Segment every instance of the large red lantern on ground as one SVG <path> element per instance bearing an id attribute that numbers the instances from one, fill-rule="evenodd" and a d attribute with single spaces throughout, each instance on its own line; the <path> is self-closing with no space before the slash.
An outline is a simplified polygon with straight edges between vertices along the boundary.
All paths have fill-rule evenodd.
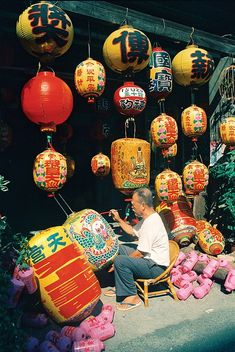
<path id="1" fill-rule="evenodd" d="M 183 170 L 183 181 L 185 189 L 186 194 L 196 195 L 205 190 L 206 185 L 207 187 L 209 177 L 209 173 L 208 169 L 205 165 L 201 163 L 196 160 L 194 160 L 186 165 Z"/>
<path id="2" fill-rule="evenodd" d="M 140 87 L 134 84 L 134 82 L 125 82 L 123 86 L 120 87 L 115 91 L 114 96 L 114 104 L 120 114 L 127 116 L 131 116 L 133 117 L 139 114 L 145 109 L 146 105 L 146 94 L 144 90 Z"/>
<path id="3" fill-rule="evenodd" d="M 228 146 L 235 146 L 235 117 L 233 116 L 229 117 L 228 117 L 220 124 L 219 129 L 221 139 L 224 144 Z"/>
<path id="4" fill-rule="evenodd" d="M 157 147 L 163 148 L 167 148 L 174 144 L 177 141 L 178 137 L 178 128 L 175 119 L 170 116 L 165 114 L 166 113 L 162 113 L 162 114 L 156 117 L 152 122 L 150 127 L 151 135 L 153 141 Z"/>
<path id="5" fill-rule="evenodd" d="M 183 133 L 194 141 L 196 142 L 198 137 L 206 132 L 207 124 L 207 117 L 205 111 L 201 108 L 194 104 L 184 110 L 181 115 L 181 124 Z"/>
<path id="6" fill-rule="evenodd" d="M 61 124 L 67 120 L 73 109 L 73 95 L 68 85 L 61 79 L 55 76 L 54 72 L 44 71 L 46 72 L 40 72 L 26 83 L 23 88 L 21 94 L 21 103 L 23 111 L 29 120 L 40 125 L 41 132 L 56 132 L 56 125 Z"/>

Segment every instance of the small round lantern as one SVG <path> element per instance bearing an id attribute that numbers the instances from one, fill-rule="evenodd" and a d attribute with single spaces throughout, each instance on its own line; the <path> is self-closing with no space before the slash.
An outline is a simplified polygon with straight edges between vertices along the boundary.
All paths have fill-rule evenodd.
<path id="1" fill-rule="evenodd" d="M 225 245 L 225 241 L 223 236 L 222 233 L 213 226 L 212 226 L 202 230 L 198 235 L 198 243 L 202 250 L 206 253 L 212 255 L 217 255 L 221 253 L 224 249 Z"/>
<path id="2" fill-rule="evenodd" d="M 40 125 L 41 132 L 56 132 L 56 124 L 61 124 L 67 120 L 73 109 L 73 95 L 68 85 L 61 79 L 55 76 L 54 72 L 44 71 L 46 72 L 40 72 L 26 83 L 23 88 L 21 94 L 21 103 L 23 111 L 29 120 Z"/>
<path id="3" fill-rule="evenodd" d="M 110 170 L 110 160 L 107 156 L 100 152 L 100 153 L 94 156 L 91 160 L 91 168 L 94 175 L 99 176 L 106 176 L 109 174 Z"/>
<path id="4" fill-rule="evenodd" d="M 111 166 L 113 183 L 118 190 L 127 195 L 132 193 L 135 189 L 140 187 L 144 187 L 148 185 L 150 180 L 150 144 L 146 141 L 141 139 L 135 138 L 123 138 L 114 141 L 111 146 Z"/>
<path id="5" fill-rule="evenodd" d="M 163 148 L 167 148 L 174 144 L 177 141 L 178 137 L 178 128 L 175 119 L 170 116 L 165 114 L 166 113 L 162 113 L 162 114 L 156 117 L 152 122 L 150 128 L 151 136 L 153 141 L 157 147 Z"/>
<path id="6" fill-rule="evenodd" d="M 195 142 L 196 142 L 198 137 L 199 136 L 200 136 L 206 132 L 207 124 L 207 117 L 205 111 L 201 108 L 194 104 L 189 107 L 185 109 L 184 110 L 181 115 L 181 124 L 183 133 L 187 136 L 193 139 L 191 140 Z"/>
<path id="7" fill-rule="evenodd" d="M 148 64 L 150 56 L 152 50 L 151 43 L 147 36 L 142 32 L 128 25 L 123 25 L 117 30 L 110 34 L 108 38 L 105 41 L 103 48 L 103 53 L 104 59 L 108 67 L 114 71 L 118 73 L 124 73 L 130 71 L 134 72 L 138 72 L 144 69 Z"/>
<path id="8" fill-rule="evenodd" d="M 0 151 L 4 151 L 5 149 L 11 145 L 12 141 L 12 130 L 10 126 L 5 122 L 2 120 L 0 120 Z"/>
<path id="9" fill-rule="evenodd" d="M 205 50 L 200 48 L 196 45 L 192 44 L 194 45 L 189 45 L 183 50 L 176 54 L 172 62 L 172 68 L 173 76 L 175 80 L 179 85 L 186 86 L 199 86 L 204 84 L 209 81 L 214 70 L 214 61 L 211 55 Z"/>
<path id="10" fill-rule="evenodd" d="M 30 54 L 39 58 L 43 61 L 46 57 L 50 56 L 54 58 L 61 56 L 69 49 L 72 43 L 74 34 L 73 25 L 67 14 L 60 8 L 51 3 L 41 2 L 32 5 L 29 7 L 20 15 L 16 25 L 16 30 L 17 36 L 25 50 Z"/>
<path id="11" fill-rule="evenodd" d="M 102 95 L 103 91 L 104 92 L 106 80 L 106 75 L 104 67 L 101 63 L 89 57 L 88 59 L 80 63 L 76 68 L 74 76 L 74 80 L 77 91 L 81 96 L 88 99 L 88 103 L 94 103 L 96 98 Z"/>
<path id="12" fill-rule="evenodd" d="M 145 109 L 146 105 L 146 95 L 144 90 L 140 87 L 134 84 L 134 82 L 125 82 L 123 86 L 120 87 L 115 91 L 114 96 L 114 104 L 120 114 L 127 116 L 131 116 L 134 117 L 139 114 Z"/>
<path id="13" fill-rule="evenodd" d="M 182 192 L 182 182 L 180 176 L 176 173 L 169 169 L 167 169 L 162 172 L 156 176 L 155 181 L 155 190 L 158 196 L 158 198 L 162 201 L 173 202 L 177 200 Z"/>
<path id="14" fill-rule="evenodd" d="M 150 81 L 149 84 L 149 91 L 152 96 L 157 98 L 157 100 L 164 100 L 172 91 L 172 81 L 173 81 L 172 77 L 171 60 L 169 54 L 160 47 L 154 48 L 150 57 L 149 66 L 150 67 L 149 74 Z"/>
<path id="15" fill-rule="evenodd" d="M 196 195 L 205 190 L 206 186 L 207 186 L 209 177 L 209 173 L 208 169 L 205 165 L 201 163 L 196 160 L 194 160 L 186 165 L 183 170 L 183 181 L 185 189 L 186 194 L 191 195 Z"/>
<path id="16" fill-rule="evenodd" d="M 169 159 L 175 157 L 177 154 L 177 145 L 176 143 L 171 146 L 170 147 L 161 149 L 161 150 L 163 157 Z"/>
<path id="17" fill-rule="evenodd" d="M 67 172 L 67 166 L 65 157 L 51 148 L 49 148 L 36 156 L 34 163 L 33 170 L 33 176 L 35 184 L 41 189 L 52 193 L 58 190 L 63 187 L 64 183 L 66 182 Z"/>
<path id="18" fill-rule="evenodd" d="M 228 146 L 235 146 L 235 117 L 231 116 L 232 117 L 228 117 L 220 124 L 219 129 L 221 139 L 224 144 Z"/>

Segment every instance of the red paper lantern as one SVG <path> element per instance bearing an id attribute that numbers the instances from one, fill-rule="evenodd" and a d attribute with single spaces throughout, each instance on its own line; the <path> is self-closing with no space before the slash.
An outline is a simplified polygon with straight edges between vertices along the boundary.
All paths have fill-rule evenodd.
<path id="1" fill-rule="evenodd" d="M 134 82 L 125 82 L 123 86 L 120 87 L 115 91 L 114 96 L 114 104 L 120 114 L 127 116 L 135 116 L 139 114 L 145 109 L 147 100 L 145 91 L 140 87 L 134 84 Z"/>
<path id="2" fill-rule="evenodd" d="M 174 144 L 177 141 L 178 137 L 178 128 L 175 119 L 170 116 L 165 114 L 166 113 L 162 113 L 162 114 L 158 116 L 152 121 L 150 129 L 152 139 L 156 146 L 162 148 L 167 148 Z"/>
<path id="3" fill-rule="evenodd" d="M 40 128 L 42 132 L 56 132 L 56 125 L 61 124 L 67 120 L 73 109 L 73 95 L 68 85 L 61 79 L 55 76 L 54 72 L 44 71 L 46 72 L 40 72 L 25 84 L 21 93 L 21 102 L 23 111 L 29 120 L 41 126 Z"/>

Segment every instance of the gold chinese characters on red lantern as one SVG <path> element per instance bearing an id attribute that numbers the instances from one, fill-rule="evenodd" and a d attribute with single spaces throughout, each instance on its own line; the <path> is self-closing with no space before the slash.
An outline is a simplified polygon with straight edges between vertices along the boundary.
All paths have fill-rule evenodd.
<path id="1" fill-rule="evenodd" d="M 33 172 L 33 176 L 35 184 L 41 189 L 50 192 L 54 192 L 61 188 L 66 181 L 67 175 L 67 166 L 65 157 L 51 148 L 48 149 L 37 155 L 37 156 L 34 162 Z"/>
<path id="2" fill-rule="evenodd" d="M 201 108 L 193 104 L 193 105 L 187 108 L 182 112 L 181 116 L 181 120 L 182 130 L 185 135 L 193 139 L 191 140 L 197 142 L 197 137 L 205 133 L 206 132 L 207 124 L 207 117 L 205 111 Z"/>
<path id="3" fill-rule="evenodd" d="M 162 113 L 162 114 L 156 117 L 152 122 L 150 128 L 151 136 L 154 143 L 157 147 L 163 148 L 167 148 L 174 144 L 177 141 L 178 137 L 178 129 L 177 124 L 174 118 L 164 113 Z"/>
<path id="4" fill-rule="evenodd" d="M 232 117 L 228 117 L 220 124 L 219 129 L 221 139 L 224 144 L 230 146 L 235 146 L 235 117 L 231 116 Z"/>
<path id="5" fill-rule="evenodd" d="M 106 176 L 109 174 L 110 170 L 110 160 L 107 156 L 100 152 L 100 153 L 94 156 L 91 160 L 91 168 L 93 173 L 97 176 Z"/>
<path id="6" fill-rule="evenodd" d="M 182 192 L 182 182 L 180 176 L 176 173 L 169 169 L 168 169 L 158 174 L 155 180 L 155 190 L 158 196 L 158 197 L 161 201 L 165 201 L 172 202 L 177 200 Z"/>
<path id="7" fill-rule="evenodd" d="M 196 195 L 205 190 L 206 185 L 207 186 L 209 178 L 209 173 L 208 169 L 205 165 L 201 163 L 196 160 L 194 160 L 186 165 L 183 170 L 183 181 L 185 189 L 186 194 Z"/>

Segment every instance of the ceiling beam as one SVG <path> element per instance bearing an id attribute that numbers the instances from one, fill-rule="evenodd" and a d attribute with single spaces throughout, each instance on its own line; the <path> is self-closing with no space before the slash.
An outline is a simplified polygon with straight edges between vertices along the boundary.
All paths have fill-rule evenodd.
<path id="1" fill-rule="evenodd" d="M 158 36 L 187 44 L 190 40 L 190 35 L 192 31 L 192 27 L 187 26 L 136 11 L 129 9 L 128 12 L 128 22 L 134 27 L 145 32 L 152 33 Z M 123 7 L 104 1 L 58 1 L 56 5 L 67 11 L 85 16 L 119 25 L 122 23 L 126 16 L 127 9 Z M 230 39 L 195 29 L 193 35 L 193 39 L 196 44 L 211 51 L 226 55 L 234 55 L 235 49 L 235 40 Z"/>

